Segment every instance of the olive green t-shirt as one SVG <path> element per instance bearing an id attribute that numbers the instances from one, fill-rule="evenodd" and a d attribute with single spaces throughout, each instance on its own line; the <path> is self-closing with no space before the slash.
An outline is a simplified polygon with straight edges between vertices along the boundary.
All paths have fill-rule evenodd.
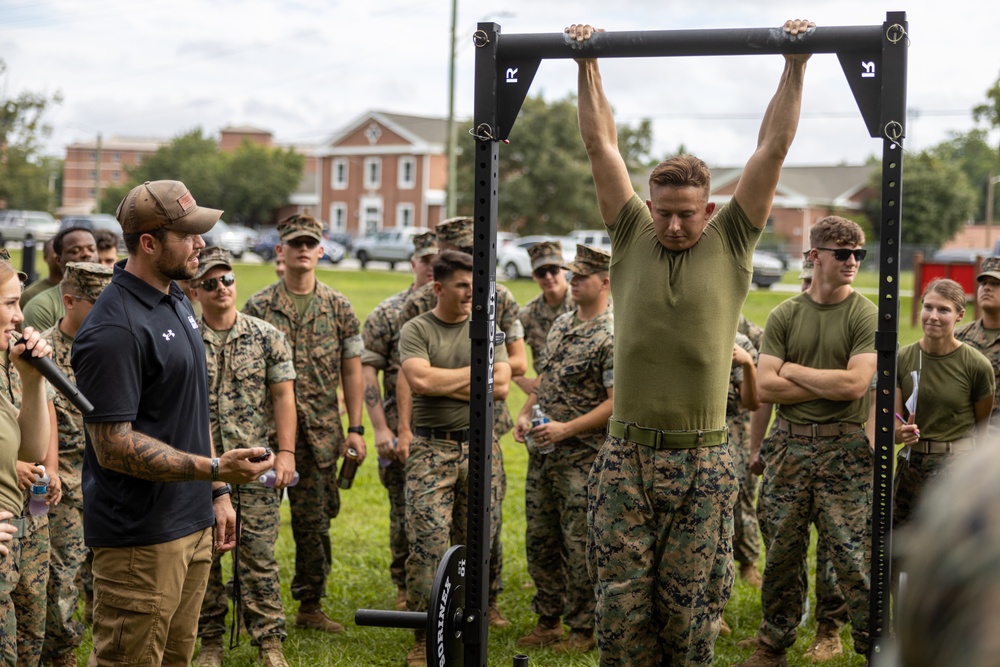
<path id="1" fill-rule="evenodd" d="M 26 306 L 24 310 L 24 321 L 21 329 L 30 326 L 39 331 L 46 331 L 57 323 L 63 316 L 65 312 L 60 285 L 56 285 L 36 295 Z"/>
<path id="2" fill-rule="evenodd" d="M 768 317 L 760 353 L 815 369 L 846 369 L 852 356 L 875 352 L 874 341 L 877 322 L 877 307 L 859 292 L 853 292 L 844 300 L 835 304 L 818 304 L 804 292 L 779 304 Z M 862 397 L 853 401 L 838 401 L 823 399 L 788 405 L 779 405 L 777 414 L 792 423 L 801 424 L 844 422 L 861 424 L 868 421 L 870 394 L 867 390 Z"/>
<path id="3" fill-rule="evenodd" d="M 720 209 L 708 224 L 700 241 L 681 253 L 668 250 L 656 239 L 652 217 L 644 201 L 634 195 L 621 211 L 608 232 L 612 240 L 611 287 L 615 309 L 615 365 L 614 418 L 648 428 L 676 431 L 723 429 L 726 423 L 726 403 L 737 320 L 750 287 L 752 268 L 752 252 L 761 231 L 753 226 L 735 199 Z"/>
<path id="4" fill-rule="evenodd" d="M 19 487 L 16 466 L 20 444 L 20 429 L 17 421 L 18 411 L 11 403 L 6 396 L 0 395 L 0 511 L 6 510 L 12 513 L 15 517 L 21 514 L 23 502 L 23 495 Z"/>
<path id="5" fill-rule="evenodd" d="M 993 395 L 995 381 L 992 366 L 983 354 L 965 343 L 952 352 L 944 355 L 933 355 L 922 351 L 917 342 L 900 349 L 897 361 L 897 384 L 900 388 L 904 405 L 902 417 L 909 418 L 905 405 L 913 390 L 912 371 L 919 370 L 919 385 L 915 423 L 918 425 L 921 439 L 943 442 L 948 442 L 975 435 L 974 403 Z"/>
<path id="6" fill-rule="evenodd" d="M 411 358 L 420 358 L 428 360 L 433 368 L 460 368 L 470 366 L 472 347 L 469 335 L 469 319 L 459 323 L 445 323 L 435 316 L 431 310 L 405 322 L 400 332 L 399 350 L 401 363 Z M 470 428 L 470 402 L 444 396 L 425 396 L 414 394 L 411 423 L 413 427 L 458 430 Z M 505 345 L 494 346 L 494 362 L 507 362 L 508 358 Z"/>

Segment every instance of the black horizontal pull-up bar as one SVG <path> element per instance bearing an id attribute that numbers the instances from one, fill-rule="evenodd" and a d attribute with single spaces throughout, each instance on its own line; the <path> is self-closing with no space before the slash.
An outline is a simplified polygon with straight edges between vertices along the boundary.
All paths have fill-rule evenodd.
<path id="1" fill-rule="evenodd" d="M 564 33 L 499 34 L 497 48 L 500 60 L 575 58 L 581 56 L 604 57 L 721 56 L 796 53 L 840 53 L 881 49 L 883 27 L 877 25 L 852 27 L 816 27 L 803 39 L 790 39 L 782 28 L 679 30 L 598 32 L 585 42 L 570 41 Z"/>

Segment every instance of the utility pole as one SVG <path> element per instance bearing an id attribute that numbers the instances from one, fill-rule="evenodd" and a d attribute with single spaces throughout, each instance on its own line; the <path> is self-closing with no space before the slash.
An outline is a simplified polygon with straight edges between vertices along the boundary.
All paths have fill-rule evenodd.
<path id="1" fill-rule="evenodd" d="M 992 227 L 994 212 L 994 187 L 996 183 L 1000 182 L 1000 176 L 993 176 L 991 175 L 987 183 L 986 218 L 985 222 L 986 234 L 986 246 L 992 254 Z"/>
<path id="2" fill-rule="evenodd" d="M 448 177 L 446 200 L 446 218 L 455 217 L 457 209 L 456 195 L 457 185 L 457 158 L 456 151 L 457 147 L 456 126 L 454 113 L 455 99 L 456 38 L 457 0 L 452 0 L 451 7 L 449 82 L 449 101 L 447 127 L 447 143 Z"/>
<path id="3" fill-rule="evenodd" d="M 95 192 L 96 196 L 95 213 L 101 213 L 101 188 L 102 154 L 102 135 L 99 131 L 96 136 L 96 183 Z"/>

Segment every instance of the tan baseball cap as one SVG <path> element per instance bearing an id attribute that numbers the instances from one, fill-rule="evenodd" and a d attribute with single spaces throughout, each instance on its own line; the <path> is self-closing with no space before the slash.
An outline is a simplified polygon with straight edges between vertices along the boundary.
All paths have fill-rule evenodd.
<path id="1" fill-rule="evenodd" d="M 159 181 L 148 181 L 132 189 L 120 203 L 116 212 L 116 217 L 121 225 L 123 233 L 144 233 L 167 227 L 171 230 L 188 234 L 203 234 L 209 232 L 222 215 L 223 211 L 198 206 L 194 198 L 186 186 L 180 181 L 163 180 Z"/>
<path id="2" fill-rule="evenodd" d="M 221 266 L 232 269 L 233 260 L 231 254 L 226 249 L 216 246 L 210 246 L 202 249 L 199 253 L 199 265 L 196 273 L 192 280 L 199 280 L 209 269 Z"/>

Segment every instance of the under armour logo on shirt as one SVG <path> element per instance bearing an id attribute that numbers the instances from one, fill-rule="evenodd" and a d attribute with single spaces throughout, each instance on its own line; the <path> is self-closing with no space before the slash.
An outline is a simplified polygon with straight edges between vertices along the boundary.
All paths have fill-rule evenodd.
<path id="1" fill-rule="evenodd" d="M 197 322 L 194 317 L 189 315 L 188 318 L 187 318 L 190 324 L 192 329 L 198 329 L 198 325 Z"/>
<path id="2" fill-rule="evenodd" d="M 173 329 L 168 329 L 165 333 L 161 334 L 164 339 L 168 341 L 172 338 L 175 337 L 175 333 L 171 330 Z"/>

